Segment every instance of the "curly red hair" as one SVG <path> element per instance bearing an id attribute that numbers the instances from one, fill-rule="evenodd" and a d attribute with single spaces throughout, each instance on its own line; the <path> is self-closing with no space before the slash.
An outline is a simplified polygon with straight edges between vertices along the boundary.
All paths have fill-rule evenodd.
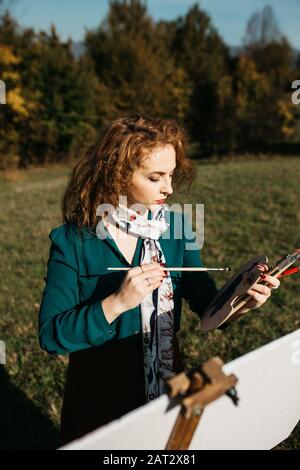
<path id="1" fill-rule="evenodd" d="M 122 117 L 113 121 L 104 131 L 94 146 L 90 148 L 81 156 L 71 172 L 70 178 L 63 196 L 61 203 L 63 222 L 75 224 L 80 230 L 84 225 L 93 230 L 100 218 L 95 212 L 99 204 L 111 204 L 116 208 L 119 202 L 119 196 L 125 193 L 134 172 L 139 166 L 144 157 L 155 148 L 170 144 L 174 147 L 176 154 L 176 167 L 173 178 L 173 187 L 185 183 L 191 183 L 195 178 L 197 171 L 195 165 L 187 156 L 187 133 L 174 120 L 154 118 L 139 114 L 131 116 Z"/>

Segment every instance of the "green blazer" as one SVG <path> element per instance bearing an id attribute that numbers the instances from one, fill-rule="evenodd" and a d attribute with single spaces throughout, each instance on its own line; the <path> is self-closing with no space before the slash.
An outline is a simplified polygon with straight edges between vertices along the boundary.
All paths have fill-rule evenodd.
<path id="1" fill-rule="evenodd" d="M 65 354 L 103 344 L 107 342 L 126 338 L 134 343 L 141 332 L 141 324 L 140 305 L 123 313 L 109 325 L 101 305 L 101 300 L 115 292 L 127 271 L 107 271 L 107 267 L 134 267 L 139 265 L 142 243 L 141 237 L 138 241 L 132 265 L 127 262 L 108 231 L 106 239 L 100 239 L 85 226 L 80 236 L 77 228 L 74 224 L 64 224 L 50 231 L 49 236 L 51 243 L 47 269 L 46 283 L 42 296 L 39 314 L 39 345 L 50 354 Z M 189 220 L 184 214 L 166 210 L 166 219 L 170 227 L 159 239 L 166 261 L 166 266 L 175 267 L 202 266 L 201 253 Z M 179 330 L 182 304 L 182 298 L 187 300 L 191 309 L 200 317 L 217 292 L 215 284 L 206 272 L 186 272 L 174 271 L 170 273 L 174 292 L 174 329 L 175 333 Z M 148 220 L 152 217 L 151 211 L 148 212 Z M 179 237 L 181 227 L 184 236 Z"/>

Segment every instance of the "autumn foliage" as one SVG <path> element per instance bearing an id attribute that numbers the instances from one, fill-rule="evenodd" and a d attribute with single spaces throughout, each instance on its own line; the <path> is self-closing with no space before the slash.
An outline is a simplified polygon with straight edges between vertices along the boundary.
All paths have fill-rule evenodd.
<path id="1" fill-rule="evenodd" d="M 22 28 L 6 10 L 0 18 L 0 78 L 6 85 L 6 105 L 0 105 L 0 169 L 65 161 L 76 158 L 88 147 L 92 145 L 101 131 L 111 120 L 124 115 L 142 112 L 152 116 L 175 119 L 187 129 L 190 141 L 195 145 L 197 157 L 238 152 L 259 152 L 269 144 L 297 139 L 295 107 L 291 102 L 291 80 L 297 78 L 299 62 L 293 60 L 292 49 L 287 39 L 279 34 L 279 30 L 274 28 L 272 12 L 264 10 L 250 18 L 244 45 L 234 54 L 224 42 L 207 13 L 196 4 L 190 8 L 185 16 L 172 21 L 155 21 L 149 16 L 145 2 L 138 0 L 111 0 L 108 15 L 95 30 L 86 31 L 83 54 L 75 58 L 71 39 L 66 42 L 61 41 L 53 24 L 48 33 Z M 263 32 L 261 24 L 270 28 Z M 264 15 L 270 21 L 260 21 Z"/>

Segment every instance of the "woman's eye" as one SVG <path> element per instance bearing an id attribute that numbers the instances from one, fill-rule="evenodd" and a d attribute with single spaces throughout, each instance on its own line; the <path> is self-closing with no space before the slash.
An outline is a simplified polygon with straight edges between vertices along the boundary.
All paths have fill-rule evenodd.
<path id="1" fill-rule="evenodd" d="M 154 182 L 158 182 L 160 180 L 158 179 L 149 178 L 150 181 Z M 171 179 L 173 176 L 174 175 L 170 175 Z"/>

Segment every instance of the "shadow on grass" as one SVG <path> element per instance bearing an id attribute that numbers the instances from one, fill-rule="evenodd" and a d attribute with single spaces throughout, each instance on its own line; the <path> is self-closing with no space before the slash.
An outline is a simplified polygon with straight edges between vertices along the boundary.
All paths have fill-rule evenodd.
<path id="1" fill-rule="evenodd" d="M 0 450 L 9 449 L 54 449 L 58 447 L 58 437 L 59 431 L 46 415 L 34 404 L 27 398 L 25 394 L 16 387 L 11 381 L 4 367 L 0 365 Z"/>

